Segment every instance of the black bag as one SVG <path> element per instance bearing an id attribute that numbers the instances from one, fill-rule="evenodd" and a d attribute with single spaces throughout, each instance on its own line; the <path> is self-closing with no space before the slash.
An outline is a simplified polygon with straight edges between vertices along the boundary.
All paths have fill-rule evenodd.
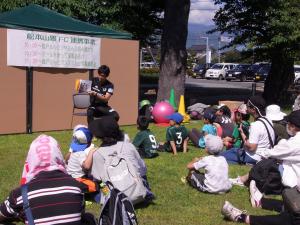
<path id="1" fill-rule="evenodd" d="M 278 169 L 279 164 L 276 159 L 263 159 L 255 165 L 252 168 L 249 173 L 249 181 L 254 180 L 255 180 L 257 188 L 263 193 L 268 194 L 281 194 L 283 189 L 282 180 L 280 173 Z"/>
<path id="2" fill-rule="evenodd" d="M 300 193 L 297 189 L 297 187 L 293 187 L 295 188 L 287 188 L 283 190 L 282 195 L 283 200 L 285 208 L 291 213 L 300 215 Z"/>
<path id="3" fill-rule="evenodd" d="M 134 209 L 133 205 L 126 195 L 118 190 L 118 189 L 113 188 L 111 184 L 109 184 L 110 189 L 110 193 L 108 197 L 106 199 L 102 208 L 99 219 L 99 225 L 136 225 L 138 224 L 136 215 Z"/>

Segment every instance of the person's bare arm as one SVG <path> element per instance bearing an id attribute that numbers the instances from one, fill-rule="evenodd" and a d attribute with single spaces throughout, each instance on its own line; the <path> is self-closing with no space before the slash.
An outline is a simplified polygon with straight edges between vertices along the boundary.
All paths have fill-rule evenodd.
<path id="1" fill-rule="evenodd" d="M 104 102 L 108 102 L 110 98 L 112 95 L 113 94 L 107 93 L 103 96 L 98 93 L 94 91 L 89 91 L 88 93 L 92 96 L 94 96 L 98 99 Z"/>
<path id="2" fill-rule="evenodd" d="M 199 158 L 197 157 L 195 158 L 190 162 L 187 164 L 187 168 L 190 170 L 193 170 L 194 168 L 194 163 L 200 160 L 201 158 L 202 157 Z"/>
<path id="3" fill-rule="evenodd" d="M 68 161 L 70 157 L 71 153 L 72 152 L 68 152 L 65 156 L 65 161 L 67 165 L 68 163 Z"/>
<path id="4" fill-rule="evenodd" d="M 255 152 L 257 150 L 257 146 L 259 145 L 251 143 L 250 143 L 246 136 L 241 128 L 239 128 L 240 133 L 243 141 L 244 142 L 244 146 L 247 150 L 251 152 Z"/>
<path id="5" fill-rule="evenodd" d="M 86 170 L 90 170 L 91 167 L 93 162 L 93 153 L 98 149 L 94 147 L 95 148 L 93 148 L 90 150 L 88 155 L 85 161 L 83 162 L 82 167 L 83 168 Z"/>
<path id="6" fill-rule="evenodd" d="M 177 155 L 177 151 L 176 146 L 174 141 L 170 141 L 170 144 L 174 155 Z"/>
<path id="7" fill-rule="evenodd" d="M 187 151 L 187 147 L 189 138 L 187 138 L 184 140 L 183 147 L 183 153 L 186 153 Z"/>

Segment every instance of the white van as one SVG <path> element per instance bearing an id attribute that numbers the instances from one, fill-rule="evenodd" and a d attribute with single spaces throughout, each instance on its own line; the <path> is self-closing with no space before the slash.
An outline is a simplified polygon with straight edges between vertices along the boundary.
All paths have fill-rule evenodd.
<path id="1" fill-rule="evenodd" d="M 225 78 L 226 72 L 228 70 L 230 70 L 234 68 L 237 64 L 231 63 L 215 63 L 211 68 L 206 71 L 205 76 L 206 79 L 217 79 L 221 80 Z"/>

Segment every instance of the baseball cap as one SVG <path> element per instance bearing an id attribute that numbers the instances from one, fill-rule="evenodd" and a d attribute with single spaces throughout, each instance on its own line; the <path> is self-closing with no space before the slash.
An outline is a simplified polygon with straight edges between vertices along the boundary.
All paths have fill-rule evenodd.
<path id="1" fill-rule="evenodd" d="M 212 108 L 208 108 L 204 110 L 203 118 L 208 120 L 210 121 L 214 121 L 215 117 L 215 112 Z"/>
<path id="2" fill-rule="evenodd" d="M 92 140 L 92 134 L 88 129 L 84 127 L 80 127 L 73 133 L 73 137 L 72 141 L 70 145 L 70 149 L 71 148 L 73 152 L 84 151 L 90 144 Z"/>
<path id="3" fill-rule="evenodd" d="M 286 113 L 282 112 L 280 108 L 280 106 L 276 105 L 269 105 L 266 109 L 266 117 L 271 120 L 274 121 L 278 121 L 283 120 L 286 115 Z"/>
<path id="4" fill-rule="evenodd" d="M 205 143 L 205 145 L 207 150 L 210 154 L 214 154 L 215 155 L 219 153 L 223 150 L 223 143 L 222 139 L 218 136 L 213 135 L 209 134 L 208 134 L 204 137 Z"/>
<path id="5" fill-rule="evenodd" d="M 299 128 L 300 128 L 300 110 L 297 110 L 290 113 L 290 114 L 284 117 L 284 119 L 288 122 L 289 122 Z"/>
<path id="6" fill-rule="evenodd" d="M 246 104 L 242 104 L 235 110 L 238 112 L 242 114 L 247 114 L 247 105 Z"/>
<path id="7" fill-rule="evenodd" d="M 116 120 L 113 116 L 103 116 L 91 122 L 88 127 L 89 127 L 89 129 L 95 137 L 99 138 L 108 137 L 113 137 L 115 133 L 116 134 L 119 133 L 119 126 Z"/>
<path id="8" fill-rule="evenodd" d="M 148 100 L 142 100 L 139 104 L 139 109 L 140 109 L 147 105 L 151 105 L 150 101 Z"/>
<path id="9" fill-rule="evenodd" d="M 183 121 L 183 116 L 179 113 L 174 113 L 169 116 L 166 116 L 167 119 L 172 120 L 179 124 L 180 123 Z"/>

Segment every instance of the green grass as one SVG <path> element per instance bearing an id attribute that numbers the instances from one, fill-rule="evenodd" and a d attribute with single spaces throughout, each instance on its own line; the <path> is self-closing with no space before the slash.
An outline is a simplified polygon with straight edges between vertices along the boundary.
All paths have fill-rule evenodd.
<path id="1" fill-rule="evenodd" d="M 148 169 L 148 178 L 152 189 L 156 196 L 156 200 L 150 205 L 146 207 L 141 207 L 136 209 L 138 219 L 140 224 L 153 225 L 200 225 L 212 225 L 231 224 L 231 222 L 225 221 L 220 213 L 220 209 L 225 200 L 228 200 L 238 207 L 246 210 L 250 213 L 259 214 L 264 214 L 271 213 L 263 210 L 251 208 L 248 191 L 246 188 L 238 187 L 233 187 L 229 193 L 221 195 L 216 195 L 201 193 L 185 184 L 181 183 L 180 178 L 187 175 L 186 164 L 195 157 L 206 155 L 203 151 L 189 144 L 189 152 L 184 154 L 180 152 L 176 157 L 169 153 L 160 153 L 160 156 L 154 159 L 145 159 Z M 33 139 L 40 134 L 37 133 L 33 134 L 7 135 L 0 136 L 0 200 L 3 201 L 8 195 L 11 189 L 19 185 L 22 170 L 29 146 Z M 47 132 L 47 134 L 52 136 L 59 142 L 64 154 L 68 150 L 71 137 L 71 131 L 61 131 L 59 132 Z M 230 177 L 234 177 L 248 172 L 250 168 L 246 166 L 230 165 Z M 158 127 L 152 124 L 150 127 L 159 141 L 164 141 L 166 128 L 162 127 Z M 125 126 L 121 128 L 133 139 L 137 131 L 136 126 Z M 99 205 L 93 204 L 87 207 L 87 211 L 99 214 Z M 193 121 L 185 126 L 188 128 L 200 128 L 203 124 L 199 121 L 197 122 Z"/>

